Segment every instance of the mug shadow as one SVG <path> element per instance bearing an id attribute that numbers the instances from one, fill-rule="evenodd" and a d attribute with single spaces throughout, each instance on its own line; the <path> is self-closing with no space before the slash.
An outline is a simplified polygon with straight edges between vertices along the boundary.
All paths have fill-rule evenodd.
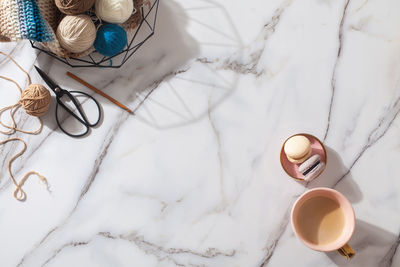
<path id="1" fill-rule="evenodd" d="M 158 86 L 163 81 L 168 81 L 177 71 L 185 66 L 187 62 L 193 59 L 199 50 L 198 44 L 189 34 L 186 30 L 188 19 L 185 15 L 184 9 L 177 3 L 173 1 L 160 1 L 156 27 L 154 35 L 119 69 L 90 68 L 73 68 L 43 53 L 39 53 L 37 61 L 38 66 L 42 69 L 57 83 L 64 89 L 82 91 L 94 96 L 101 106 L 115 106 L 109 100 L 97 95 L 76 81 L 66 76 L 66 71 L 70 71 L 89 83 L 126 105 L 133 110 L 140 106 Z M 44 123 L 51 129 L 56 129 L 57 125 L 54 117 L 55 109 L 55 105 L 53 102 L 48 112 L 52 116 L 43 116 Z M 34 71 L 31 72 L 33 79 L 41 81 L 40 76 Z M 103 118 L 108 115 L 103 113 Z M 176 12 L 180 14 L 178 18 Z"/>
<path id="2" fill-rule="evenodd" d="M 392 266 L 392 261 L 398 245 L 400 241 L 399 237 L 375 225 L 373 225 L 360 219 L 356 219 L 356 224 L 354 233 L 348 244 L 355 250 L 355 255 L 352 259 L 347 260 L 336 251 L 325 253 L 333 263 L 339 266 L 352 266 L 356 267 L 361 266 L 365 267 L 388 266 Z M 338 153 L 330 147 L 326 146 L 327 155 L 327 163 L 325 171 L 315 180 L 305 185 L 307 189 L 319 187 L 326 187 L 333 188 L 344 194 L 352 204 L 360 202 L 363 198 L 363 194 L 354 180 L 351 172 L 344 164 L 342 159 Z"/>
<path id="3" fill-rule="evenodd" d="M 357 218 L 356 223 L 355 231 L 349 243 L 356 253 L 351 259 L 347 260 L 336 251 L 325 253 L 337 266 L 361 266 L 365 267 L 386 266 L 391 266 L 392 259 L 396 251 L 397 245 L 396 239 L 399 237 L 377 226 L 371 224 Z"/>
<path id="4" fill-rule="evenodd" d="M 306 185 L 306 189 L 311 189 L 317 187 L 327 187 L 335 189 L 344 194 L 348 198 L 351 203 L 356 203 L 362 200 L 363 196 L 358 186 L 353 179 L 352 174 L 344 164 L 342 159 L 338 153 L 335 150 L 328 146 L 325 146 L 327 154 L 327 163 L 325 171 L 317 178 Z M 337 181 L 343 177 L 339 184 Z"/>

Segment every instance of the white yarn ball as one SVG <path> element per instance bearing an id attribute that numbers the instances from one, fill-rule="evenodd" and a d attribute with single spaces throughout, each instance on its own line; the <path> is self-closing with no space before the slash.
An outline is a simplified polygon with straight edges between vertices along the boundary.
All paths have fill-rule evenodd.
<path id="1" fill-rule="evenodd" d="M 107 22 L 112 23 L 122 23 L 129 19 L 134 9 L 133 0 L 96 0 L 95 6 L 96 14 L 99 18 Z"/>

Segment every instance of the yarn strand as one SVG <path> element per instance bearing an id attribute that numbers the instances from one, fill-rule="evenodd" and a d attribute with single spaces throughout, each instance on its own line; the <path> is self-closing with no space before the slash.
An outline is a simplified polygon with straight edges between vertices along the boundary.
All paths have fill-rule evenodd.
<path id="1" fill-rule="evenodd" d="M 22 188 L 23 185 L 26 181 L 31 175 L 36 175 L 43 183 L 45 185 L 48 187 L 47 179 L 42 175 L 37 172 L 33 171 L 26 173 L 20 181 L 21 182 L 17 182 L 11 171 L 12 163 L 25 152 L 27 147 L 26 142 L 19 138 L 10 138 L 0 142 L 0 145 L 3 145 L 9 142 L 14 141 L 18 141 L 22 143 L 23 144 L 23 148 L 9 160 L 8 165 L 8 170 L 10 177 L 16 188 L 13 194 L 16 199 L 20 201 L 24 201 L 26 199 L 26 195 Z"/>
<path id="2" fill-rule="evenodd" d="M 28 81 L 28 90 L 23 91 L 20 85 L 13 79 L 0 75 L 0 78 L 8 81 L 16 85 L 20 93 L 20 98 L 18 102 L 12 105 L 0 109 L 0 125 L 10 130 L 6 131 L 0 129 L 0 133 L 7 135 L 11 135 L 17 132 L 36 135 L 42 131 L 43 123 L 40 117 L 38 117 L 40 124 L 40 128 L 34 131 L 29 131 L 18 128 L 14 116 L 15 111 L 22 106 L 28 114 L 38 116 L 46 112 L 50 103 L 50 95 L 47 89 L 40 85 L 35 85 L 31 83 L 31 78 L 28 72 L 25 71 L 12 57 L 5 53 L 0 51 L 0 54 L 5 56 L 13 62 L 20 70 L 26 74 Z M 37 172 L 31 171 L 25 174 L 18 183 L 11 171 L 12 163 L 26 151 L 27 145 L 23 139 L 14 137 L 15 138 L 10 138 L 0 141 L 0 145 L 3 145 L 9 142 L 14 141 L 22 142 L 23 148 L 8 161 L 8 172 L 12 181 L 16 188 L 13 194 L 16 199 L 20 201 L 25 201 L 26 197 L 26 193 L 23 191 L 22 186 L 31 175 L 35 175 L 48 187 L 46 178 Z M 11 125 L 4 124 L 1 119 L 2 114 L 8 110 L 10 111 Z M 40 106 L 37 105 L 38 100 L 42 101 Z M 47 95 L 43 93 L 43 89 L 47 91 Z M 45 101 L 47 96 L 47 102 Z"/>
<path id="3" fill-rule="evenodd" d="M 0 133 L 7 134 L 5 135 L 10 135 L 17 131 L 20 132 L 28 134 L 33 134 L 35 135 L 41 132 L 43 127 L 43 123 L 40 117 L 38 117 L 40 124 L 39 128 L 37 130 L 33 131 L 29 131 L 18 128 L 16 123 L 15 121 L 13 109 L 14 110 L 18 109 L 22 104 L 22 102 L 21 96 L 20 100 L 16 103 L 12 105 L 0 109 L 0 124 L 4 127 L 9 129 L 9 131 L 6 131 L 0 130 Z M 28 82 L 28 86 L 32 85 L 31 78 L 28 72 L 21 67 L 11 56 L 1 51 L 0 50 L 0 54 L 5 56 L 6 57 L 11 61 L 27 76 Z M 12 125 L 6 125 L 1 119 L 2 114 L 7 110 L 10 110 L 10 114 L 12 122 Z M 16 85 L 20 93 L 22 97 L 23 91 L 20 85 L 14 80 L 10 78 L 3 76 L 0 75 L 0 78 L 8 81 L 11 82 Z M 24 100 L 34 100 L 29 98 L 24 98 Z"/>
<path id="4" fill-rule="evenodd" d="M 39 128 L 37 130 L 33 131 L 29 131 L 18 128 L 14 117 L 14 113 L 13 111 L 17 109 L 21 106 L 21 100 L 18 101 L 18 102 L 12 105 L 0 109 L 0 124 L 4 127 L 9 129 L 9 131 L 0 130 L 0 133 L 2 133 L 6 135 L 10 135 L 17 131 L 20 132 L 28 134 L 33 134 L 35 135 L 41 132 L 43 127 L 43 123 L 40 117 L 38 117 L 40 124 Z M 2 120 L 2 114 L 7 110 L 9 110 L 12 123 L 13 124 L 9 125 L 5 124 Z M 22 89 L 18 84 L 17 82 L 12 79 L 9 78 L 4 76 L 0 76 L 0 78 L 11 82 L 15 84 L 19 90 L 20 91 L 20 95 L 22 95 Z"/>
<path id="5" fill-rule="evenodd" d="M 11 56 L 1 51 L 0 50 L 0 54 L 1 54 L 5 56 L 15 64 L 20 70 L 26 74 L 28 81 L 28 85 L 32 83 L 31 80 L 31 78 L 28 72 L 25 71 Z M 18 86 L 21 91 L 22 94 L 22 89 Z M 12 79 L 7 79 L 10 80 Z"/>

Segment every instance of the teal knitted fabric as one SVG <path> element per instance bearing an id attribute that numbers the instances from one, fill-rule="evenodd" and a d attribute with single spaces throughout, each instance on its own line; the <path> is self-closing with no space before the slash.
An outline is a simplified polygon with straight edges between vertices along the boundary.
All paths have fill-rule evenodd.
<path id="1" fill-rule="evenodd" d="M 54 33 L 48 24 L 44 19 L 41 13 L 37 3 L 38 0 L 0 0 L 0 25 L 0 39 L 14 41 L 22 39 L 27 39 L 40 42 L 52 42 L 55 38 Z M 17 14 L 17 17 L 14 15 Z"/>

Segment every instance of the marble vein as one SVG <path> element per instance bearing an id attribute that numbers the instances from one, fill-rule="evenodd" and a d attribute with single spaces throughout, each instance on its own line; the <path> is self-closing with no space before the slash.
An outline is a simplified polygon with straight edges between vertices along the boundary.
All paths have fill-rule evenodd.
<path id="1" fill-rule="evenodd" d="M 109 149 L 112 143 L 120 128 L 123 124 L 129 117 L 129 114 L 123 111 L 121 111 L 119 117 L 118 115 L 119 120 L 115 123 L 112 130 L 104 143 L 100 153 L 95 162 L 90 175 L 89 176 L 73 209 L 71 212 L 70 216 L 75 211 L 78 206 L 80 202 L 91 188 L 91 186 L 96 178 L 99 171 L 101 165 L 104 159 L 107 155 Z"/>
<path id="2" fill-rule="evenodd" d="M 63 250 L 68 247 L 77 247 L 86 245 L 90 242 L 88 241 L 81 241 L 79 242 L 72 242 L 65 244 L 60 248 L 55 251 L 54 252 L 52 256 L 50 257 L 41 265 L 42 267 L 46 265 L 52 261 L 52 260 L 56 258 L 58 254 L 62 252 L 62 250 Z"/>
<path id="3" fill-rule="evenodd" d="M 262 56 L 265 50 L 267 41 L 272 35 L 275 31 L 280 21 L 281 17 L 285 11 L 291 4 L 293 0 L 285 0 L 278 9 L 276 9 L 270 21 L 265 24 L 260 35 L 257 39 L 256 42 L 262 41 L 263 44 L 261 48 L 250 54 L 250 58 L 251 58 L 250 62 L 244 63 L 240 62 L 236 60 L 232 61 L 227 60 L 224 62 L 223 69 L 231 70 L 241 74 L 252 74 L 258 77 L 264 73 L 264 70 L 259 70 L 259 63 Z"/>
<path id="4" fill-rule="evenodd" d="M 222 199 L 222 206 L 226 207 L 226 197 L 224 191 L 224 175 L 223 168 L 222 149 L 221 138 L 220 133 L 216 126 L 211 114 L 212 112 L 212 96 L 215 89 L 210 93 L 208 100 L 208 118 L 213 132 L 215 136 L 215 138 L 217 145 L 217 152 L 219 167 L 220 188 L 220 191 Z"/>
<path id="5" fill-rule="evenodd" d="M 363 2 L 358 8 L 354 10 L 353 14 L 358 12 L 364 8 L 367 4 L 369 1 L 370 0 L 364 0 Z"/>
<path id="6" fill-rule="evenodd" d="M 167 260 L 174 263 L 177 266 L 185 266 L 189 265 L 196 266 L 202 266 L 204 265 L 186 264 L 180 262 L 173 257 L 176 255 L 180 255 L 184 254 L 191 255 L 201 258 L 210 259 L 218 257 L 234 257 L 236 253 L 236 249 L 228 252 L 224 252 L 212 247 L 208 248 L 204 251 L 200 252 L 188 249 L 178 248 L 165 248 L 161 246 L 145 240 L 143 236 L 139 236 L 135 233 L 126 235 L 114 235 L 109 232 L 100 232 L 95 236 L 101 237 L 112 240 L 123 240 L 131 243 L 141 250 L 146 254 L 154 256 L 160 262 Z M 53 251 L 52 255 L 47 259 L 45 261 L 41 266 L 45 266 L 52 261 L 65 249 L 71 247 L 78 247 L 87 245 L 92 242 L 93 242 L 94 238 L 86 241 L 71 241 L 67 243 L 60 246 L 60 247 Z"/>
<path id="7" fill-rule="evenodd" d="M 113 235 L 109 232 L 100 232 L 99 235 L 112 239 L 120 239 L 128 241 L 134 243 L 138 247 L 148 254 L 152 254 L 161 260 L 166 255 L 172 256 L 178 254 L 188 254 L 207 259 L 213 258 L 221 256 L 226 257 L 232 257 L 236 255 L 236 250 L 232 250 L 228 252 L 221 251 L 216 248 L 207 248 L 204 252 L 200 252 L 188 249 L 178 248 L 165 248 L 159 245 L 150 242 L 145 240 L 143 236 L 139 236 L 135 233 L 130 234 L 126 235 L 121 235 L 117 236 Z"/>
<path id="8" fill-rule="evenodd" d="M 286 213 L 281 221 L 279 229 L 275 232 L 274 236 L 271 241 L 268 242 L 268 245 L 263 249 L 266 250 L 266 253 L 259 267 L 264 267 L 268 265 L 269 261 L 273 255 L 276 247 L 278 244 L 290 221 L 290 209 L 287 209 Z"/>
<path id="9" fill-rule="evenodd" d="M 267 244 L 264 249 L 266 252 L 259 267 L 263 267 L 267 266 L 270 260 L 274 253 L 276 248 L 282 237 L 289 224 L 290 220 L 291 207 L 294 202 L 300 194 L 293 196 L 292 199 L 291 203 L 289 206 L 286 210 L 286 212 L 280 222 L 278 228 L 273 234 L 272 238 L 270 237 L 271 240 L 267 242 Z"/>
<path id="10" fill-rule="evenodd" d="M 367 151 L 383 137 L 386 136 L 385 135 L 391 127 L 393 123 L 399 114 L 400 112 L 400 97 L 398 97 L 394 103 L 392 108 L 386 113 L 382 115 L 375 128 L 371 130 L 371 131 L 367 139 L 366 144 L 362 147 L 360 151 L 355 157 L 348 169 L 336 182 L 331 188 L 334 188 L 350 173 L 352 169 L 364 154 Z"/>
<path id="11" fill-rule="evenodd" d="M 387 253 L 382 259 L 380 262 L 379 266 L 382 267 L 388 267 L 393 266 L 393 258 L 395 255 L 400 245 L 400 234 L 399 234 L 396 240 L 390 248 Z"/>
<path id="12" fill-rule="evenodd" d="M 254 49 L 252 44 L 249 48 L 245 50 L 251 51 L 250 56 L 250 60 L 247 62 L 242 62 L 241 60 L 235 59 L 235 56 L 232 56 L 224 60 L 219 68 L 226 70 L 230 70 L 240 74 L 252 74 L 258 77 L 265 73 L 263 69 L 259 70 L 260 62 L 262 56 L 265 50 L 265 45 L 267 41 L 272 35 L 275 31 L 286 8 L 290 6 L 293 0 L 286 0 L 282 2 L 279 8 L 276 9 L 272 17 L 263 27 L 259 35 L 253 43 L 263 42 L 259 49 Z M 211 59 L 204 57 L 200 57 L 196 59 L 199 62 L 206 64 L 210 64 L 219 63 L 221 60 L 221 58 Z"/>
<path id="13" fill-rule="evenodd" d="M 338 47 L 336 59 L 334 64 L 333 69 L 331 80 L 331 95 L 329 103 L 328 115 L 327 120 L 327 124 L 323 140 L 324 141 L 326 140 L 330 129 L 330 125 L 332 113 L 333 104 L 334 104 L 336 85 L 336 78 L 337 80 L 336 74 L 341 55 L 342 51 L 343 43 L 343 33 L 344 29 L 343 28 L 347 11 L 347 10 L 350 0 L 346 0 L 342 13 L 342 15 L 340 21 L 338 33 Z"/>

